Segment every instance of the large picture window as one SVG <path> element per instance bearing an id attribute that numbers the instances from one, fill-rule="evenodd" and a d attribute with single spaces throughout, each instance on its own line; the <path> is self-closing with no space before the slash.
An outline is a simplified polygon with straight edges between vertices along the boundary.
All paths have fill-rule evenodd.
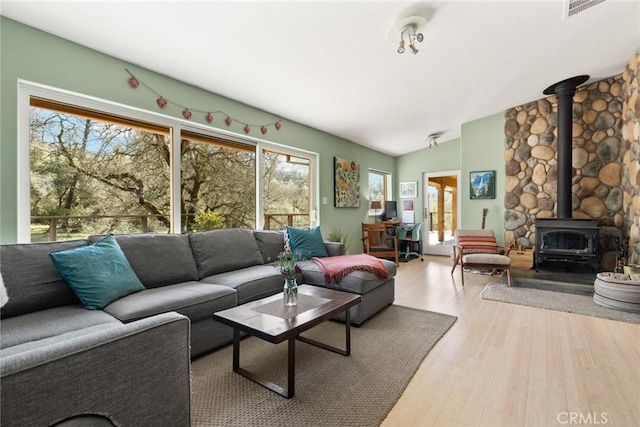
<path id="1" fill-rule="evenodd" d="M 181 205 L 183 231 L 202 231 L 221 228 L 233 228 L 238 227 L 255 228 L 256 183 L 255 179 L 256 163 L 255 146 L 244 145 L 189 132 L 181 132 Z"/>
<path id="2" fill-rule="evenodd" d="M 49 241 L 82 238 L 92 234 L 157 232 L 174 233 L 237 227 L 281 230 L 285 225 L 310 226 L 319 224 L 316 217 L 317 190 L 314 186 L 317 181 L 316 154 L 243 136 L 225 133 L 203 126 L 98 100 L 20 83 L 21 114 L 19 160 L 18 241 Z"/>
<path id="3" fill-rule="evenodd" d="M 170 132 L 168 128 L 120 118 L 116 119 L 105 114 L 34 98 L 30 105 L 30 189 L 31 241 L 61 240 L 85 237 L 90 234 L 147 231 L 168 232 L 171 227 L 169 183 L 170 161 L 169 148 Z"/>
<path id="4" fill-rule="evenodd" d="M 311 226 L 311 197 L 310 193 L 311 183 L 311 162 L 309 158 L 268 150 L 263 150 L 263 178 L 264 228 L 279 230 L 286 226 L 307 227 Z"/>

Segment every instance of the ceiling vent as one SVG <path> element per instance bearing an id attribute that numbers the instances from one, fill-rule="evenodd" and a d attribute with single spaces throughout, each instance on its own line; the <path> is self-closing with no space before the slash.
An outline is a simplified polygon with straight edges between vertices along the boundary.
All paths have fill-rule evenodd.
<path id="1" fill-rule="evenodd" d="M 606 0 L 565 0 L 564 19 L 566 19 L 586 10 L 596 5 L 605 1 Z"/>

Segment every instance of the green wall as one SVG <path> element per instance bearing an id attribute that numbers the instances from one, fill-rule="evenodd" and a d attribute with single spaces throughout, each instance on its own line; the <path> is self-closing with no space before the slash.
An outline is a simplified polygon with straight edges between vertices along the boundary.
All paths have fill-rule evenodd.
<path id="1" fill-rule="evenodd" d="M 461 138 L 442 143 L 436 148 L 425 148 L 396 158 L 397 181 L 419 181 L 419 197 L 414 203 L 417 220 L 422 217 L 424 205 L 422 174 L 426 173 L 457 170 L 461 170 L 461 181 L 459 185 L 461 193 L 461 205 L 459 211 L 461 228 L 481 228 L 482 209 L 488 208 L 489 212 L 486 219 L 486 228 L 493 229 L 500 244 L 504 244 L 504 206 L 503 199 L 505 178 L 504 167 L 504 117 L 503 112 L 461 125 Z M 469 177 L 470 171 L 496 170 L 496 199 L 484 200 L 470 200 Z"/>
<path id="2" fill-rule="evenodd" d="M 418 181 L 418 197 L 414 202 L 415 222 L 424 222 L 423 218 L 423 214 L 425 206 L 423 198 L 424 186 L 423 177 L 423 173 L 454 171 L 460 169 L 460 139 L 458 138 L 441 143 L 437 148 L 425 148 L 396 158 L 396 167 L 397 183 L 405 181 Z M 399 204 L 397 209 L 401 210 L 401 205 Z"/>
<path id="3" fill-rule="evenodd" d="M 486 228 L 493 229 L 499 244 L 504 244 L 504 193 L 505 176 L 504 145 L 504 114 L 503 112 L 474 121 L 463 124 L 461 129 L 462 151 L 462 181 L 461 185 L 462 197 L 461 223 L 464 228 L 481 228 L 482 209 L 488 208 L 489 212 L 486 219 Z M 470 200 L 470 191 L 469 174 L 473 171 L 483 171 L 486 170 L 496 170 L 496 198 L 484 200 Z"/>
<path id="4" fill-rule="evenodd" d="M 14 242 L 17 237 L 17 162 L 18 80 L 21 79 L 154 112 L 159 112 L 154 96 L 140 87 L 134 91 L 128 84 L 127 68 L 166 97 L 199 109 L 223 110 L 249 123 L 269 123 L 277 118 L 271 114 L 156 73 L 0 16 L 0 243 Z M 367 169 L 372 168 L 394 172 L 394 158 L 315 129 L 285 119 L 281 131 L 271 130 L 264 136 L 255 132 L 249 134 L 273 142 L 319 153 L 320 180 L 319 184 L 320 200 L 325 196 L 329 202 L 325 205 L 319 204 L 319 217 L 325 235 L 337 228 L 349 231 L 352 236 L 352 251 L 361 251 L 359 224 L 367 219 L 368 194 Z M 361 169 L 361 208 L 333 208 L 333 156 L 343 157 L 359 161 Z M 169 105 L 161 112 L 174 118 L 181 117 L 181 108 Z M 220 128 L 243 135 L 242 125 L 233 123 L 228 129 L 225 124 Z M 192 121 L 207 126 L 205 119 L 194 114 Z"/>

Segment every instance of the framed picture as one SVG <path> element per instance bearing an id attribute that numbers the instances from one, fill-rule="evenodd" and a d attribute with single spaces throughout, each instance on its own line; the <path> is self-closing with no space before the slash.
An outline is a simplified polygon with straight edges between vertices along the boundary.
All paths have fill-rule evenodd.
<path id="1" fill-rule="evenodd" d="M 474 171 L 470 173 L 470 199 L 495 199 L 495 171 Z"/>
<path id="2" fill-rule="evenodd" d="M 416 198 L 417 196 L 417 181 L 413 181 L 409 182 L 400 182 L 400 198 Z"/>
<path id="3" fill-rule="evenodd" d="M 360 207 L 359 181 L 359 166 L 357 162 L 339 157 L 334 157 L 334 186 L 335 190 L 334 207 Z"/>

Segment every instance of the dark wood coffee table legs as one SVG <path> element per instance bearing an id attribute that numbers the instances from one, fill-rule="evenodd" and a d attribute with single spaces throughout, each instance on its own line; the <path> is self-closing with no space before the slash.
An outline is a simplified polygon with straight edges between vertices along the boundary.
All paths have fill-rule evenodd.
<path id="1" fill-rule="evenodd" d="M 346 336 L 345 349 L 342 349 L 335 347 L 298 335 L 297 339 L 303 342 L 337 353 L 345 356 L 349 356 L 351 352 L 350 331 L 350 310 L 346 310 L 345 315 L 345 334 Z"/>
<path id="2" fill-rule="evenodd" d="M 350 329 L 350 310 L 346 310 L 345 322 L 346 348 L 342 349 L 325 344 L 299 335 L 288 338 L 288 350 L 287 389 L 284 388 L 274 383 L 264 379 L 240 366 L 240 330 L 234 327 L 233 348 L 233 371 L 289 399 L 295 395 L 295 343 L 296 339 L 301 341 L 345 356 L 349 356 L 351 352 Z"/>

